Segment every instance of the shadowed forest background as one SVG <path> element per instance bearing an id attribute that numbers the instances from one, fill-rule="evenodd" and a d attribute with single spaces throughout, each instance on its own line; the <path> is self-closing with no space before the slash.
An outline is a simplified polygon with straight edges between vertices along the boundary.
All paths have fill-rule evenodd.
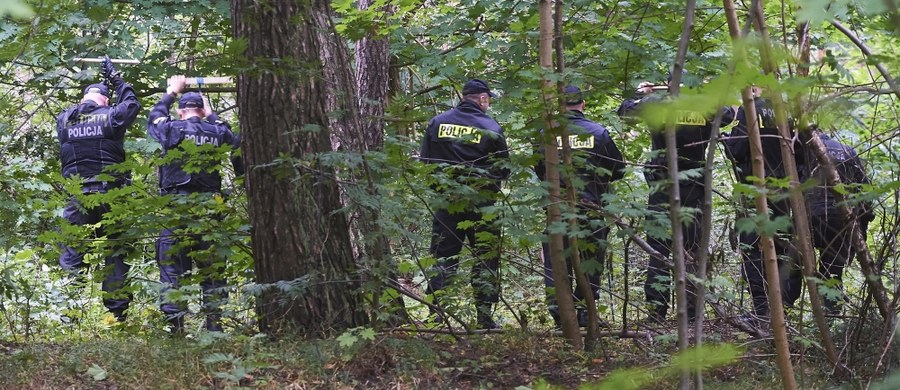
<path id="1" fill-rule="evenodd" d="M 892 78 L 900 69 L 895 53 L 900 23 L 896 0 L 665 1 L 360 0 L 356 1 L 0 0 L 0 226 L 0 306 L 0 384 L 5 388 L 671 388 L 897 388 L 900 352 L 894 339 L 900 294 L 897 236 L 900 225 L 900 89 Z M 811 123 L 859 152 L 872 183 L 847 194 L 850 202 L 873 201 L 876 216 L 869 226 L 863 267 L 859 254 L 844 272 L 846 300 L 840 314 L 817 322 L 808 294 L 786 311 L 786 344 L 779 343 L 777 333 L 739 320 L 751 310 L 737 237 L 742 229 L 773 231 L 791 221 L 740 218 L 750 196 L 767 193 L 765 188 L 739 185 L 722 145 L 715 146 L 706 277 L 691 280 L 705 287 L 707 304 L 700 332 L 672 319 L 659 326 L 647 327 L 642 279 L 650 257 L 637 241 L 648 234 L 669 235 L 669 226 L 646 225 L 648 188 L 642 172 L 651 145 L 645 126 L 624 123 L 615 110 L 644 80 L 662 85 L 677 62 L 684 72 L 681 104 L 705 108 L 741 105 L 740 90 L 755 84 L 782 98 L 801 139 Z M 498 94 L 488 113 L 502 125 L 510 148 L 509 171 L 493 222 L 502 226 L 501 276 L 503 287 L 496 317 L 502 330 L 474 330 L 469 283 L 458 283 L 443 294 L 455 318 L 453 329 L 428 323 L 430 298 L 425 293 L 433 211 L 472 197 L 475 192 L 416 159 L 428 119 L 458 104 L 462 86 L 469 78 L 485 79 Z M 614 183 L 602 218 L 612 225 L 605 263 L 583 262 L 583 269 L 603 272 L 597 311 L 602 327 L 576 334 L 556 330 L 547 309 L 540 243 L 548 241 L 547 193 L 554 184 L 539 181 L 533 172 L 542 129 L 552 129 L 560 113 L 557 85 L 577 84 L 584 92 L 587 117 L 606 126 L 628 163 L 625 178 Z M 100 81 L 99 65 L 74 62 L 73 57 L 139 59 L 139 65 L 116 65 L 145 107 L 126 135 L 127 160 L 115 170 L 132 173 L 130 185 L 94 198 L 113 206 L 100 225 L 108 234 L 97 238 L 86 228 L 61 223 L 62 209 L 81 185 L 61 176 L 55 116 L 80 100 L 84 86 Z M 225 163 L 225 196 L 174 202 L 158 195 L 157 168 L 165 161 L 158 143 L 147 136 L 147 114 L 166 89 L 166 78 L 173 75 L 233 77 L 235 83 L 200 87 L 222 119 L 241 135 L 248 174 L 237 178 Z M 222 334 L 203 331 L 200 317 L 190 317 L 186 338 L 170 338 L 158 308 L 161 290 L 153 243 L 161 228 L 175 225 L 216 244 L 200 255 L 219 263 L 228 283 Z M 96 263 L 109 251 L 123 251 L 131 267 L 128 290 L 135 296 L 126 322 L 119 323 L 103 309 L 99 277 L 77 278 L 59 268 L 60 242 L 91 251 L 86 261 Z M 198 283 L 165 293 L 198 311 Z M 765 186 L 802 192 L 810 184 L 770 179 Z M 742 39 L 729 34 L 728 5 L 733 7 Z M 831 284 L 812 281 L 822 295 L 842 293 Z M 559 236 L 568 228 L 557 220 L 548 233 Z M 462 272 L 473 262 L 464 248 Z M 677 57 L 679 42 L 686 44 L 683 62 Z"/>

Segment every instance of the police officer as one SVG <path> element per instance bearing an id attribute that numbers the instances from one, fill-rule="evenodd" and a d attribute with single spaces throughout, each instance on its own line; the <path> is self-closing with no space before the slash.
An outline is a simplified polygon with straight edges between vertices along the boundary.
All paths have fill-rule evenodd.
<path id="1" fill-rule="evenodd" d="M 619 116 L 629 121 L 635 118 L 644 118 L 650 128 L 653 155 L 644 170 L 645 178 L 652 190 L 648 200 L 648 208 L 652 213 L 647 217 L 648 231 L 654 226 L 659 230 L 668 231 L 669 225 L 666 208 L 670 204 L 668 187 L 660 184 L 669 180 L 666 159 L 665 124 L 664 117 L 652 109 L 667 102 L 667 87 L 658 89 L 645 81 L 639 85 L 638 95 L 634 98 L 626 99 L 618 109 Z M 712 129 L 712 116 L 702 112 L 680 109 L 675 112 L 675 130 L 679 172 L 703 170 L 705 166 L 707 148 Z M 671 268 L 660 259 L 650 257 L 644 288 L 647 303 L 650 308 L 650 320 L 656 322 L 664 321 L 670 301 L 671 287 Z M 682 208 L 700 209 L 705 192 L 704 175 L 676 180 L 679 187 Z M 698 258 L 700 233 L 696 213 L 684 221 L 683 242 L 686 253 L 692 258 Z M 665 257 L 670 257 L 671 237 L 660 238 L 648 233 L 647 240 L 651 247 Z M 692 321 L 696 314 L 692 289 L 689 283 L 688 316 Z M 735 118 L 730 107 L 723 107 L 721 123 L 728 124 Z M 654 116 L 658 120 L 646 120 Z"/>
<path id="2" fill-rule="evenodd" d="M 436 209 L 433 220 L 430 254 L 437 260 L 437 265 L 429 272 L 433 275 L 429 281 L 427 292 L 435 295 L 435 302 L 439 304 L 440 296 L 436 294 L 442 290 L 457 271 L 459 261 L 458 256 L 466 239 L 471 246 L 477 260 L 472 269 L 471 281 L 476 301 L 477 325 L 487 329 L 498 327 L 492 316 L 492 306 L 499 301 L 500 286 L 499 269 L 500 254 L 499 250 L 500 228 L 493 223 L 492 218 L 485 218 L 482 209 L 493 205 L 501 186 L 501 181 L 508 177 L 509 170 L 499 167 L 497 163 L 510 157 L 501 126 L 486 113 L 494 96 L 485 80 L 471 79 L 464 85 L 462 101 L 454 108 L 436 116 L 429 121 L 420 151 L 420 159 L 427 164 L 439 164 L 439 169 L 459 184 L 477 190 L 477 196 L 455 200 L 464 203 L 460 210 L 451 210 L 447 206 Z M 452 189 L 439 185 L 435 189 L 445 197 L 453 197 Z"/>
<path id="3" fill-rule="evenodd" d="M 766 293 L 766 281 L 759 234 L 754 230 L 740 233 L 741 252 L 743 257 L 742 273 L 748 285 L 753 305 L 753 314 L 760 318 L 768 318 L 769 314 L 768 299 Z M 785 179 L 787 175 L 781 152 L 781 138 L 777 126 L 774 111 L 768 101 L 761 97 L 761 88 L 752 87 L 764 161 L 765 178 Z M 727 156 L 732 160 L 738 180 L 748 185 L 754 185 L 752 169 L 752 164 L 748 134 L 748 123 L 744 106 L 738 109 L 736 117 L 737 123 L 730 134 L 725 134 L 724 141 Z M 790 221 L 790 202 L 785 193 L 777 189 L 769 188 L 767 201 L 771 219 L 781 218 Z M 777 233 L 774 238 L 776 254 L 782 265 L 788 265 L 786 257 L 794 255 L 790 249 L 790 227 Z M 803 157 L 801 153 L 796 155 L 798 167 L 803 165 Z M 795 150 L 800 150 L 802 145 L 797 141 Z"/>
<path id="4" fill-rule="evenodd" d="M 848 221 L 838 209 L 836 191 L 833 186 L 828 185 L 827 174 L 819 164 L 811 149 L 807 146 L 806 151 L 807 167 L 807 177 L 815 181 L 816 185 L 807 190 L 805 194 L 810 216 L 810 224 L 814 246 L 820 251 L 818 276 L 827 286 L 839 290 L 840 294 L 824 293 L 824 305 L 828 315 L 838 315 L 843 301 L 842 276 L 844 267 L 848 265 L 855 254 L 852 247 L 852 228 L 859 228 L 865 238 L 869 222 L 875 218 L 872 202 L 861 202 L 852 209 L 854 221 Z M 820 131 L 813 129 L 813 136 L 818 136 L 835 166 L 841 181 L 851 193 L 859 192 L 859 185 L 870 183 L 862 162 L 855 150 L 849 146 L 843 144 Z M 802 293 L 802 278 L 796 270 L 794 275 L 789 280 L 787 304 L 792 306 Z"/>
<path id="5" fill-rule="evenodd" d="M 185 87 L 185 76 L 174 76 L 169 79 L 166 93 L 152 109 L 148 121 L 148 134 L 162 145 L 163 153 L 182 148 L 186 143 L 238 149 L 240 143 L 239 137 L 232 132 L 229 125 L 218 118 L 201 94 L 194 92 L 184 93 L 178 100 L 178 119 L 170 119 L 170 107 Z M 218 275 L 218 266 L 213 259 L 196 257 L 194 254 L 210 248 L 211 244 L 200 239 L 199 235 L 190 235 L 194 243 L 187 246 L 179 243 L 179 228 L 168 228 L 163 230 L 156 243 L 161 282 L 168 288 L 177 288 L 184 273 L 192 269 L 192 264 L 194 260 L 203 275 L 201 286 L 203 293 L 204 309 L 207 313 L 205 328 L 212 331 L 222 331 L 217 299 L 222 296 L 225 283 Z M 193 162 L 208 165 L 198 170 L 185 168 L 187 161 L 180 160 L 167 163 L 159 168 L 159 182 L 161 194 L 173 197 L 216 196 L 221 194 L 221 176 L 216 167 L 217 163 L 204 160 Z M 164 298 L 161 309 L 172 326 L 173 333 L 183 333 L 185 308 Z M 239 156 L 232 153 L 232 163 L 237 174 L 243 174 L 243 163 Z"/>
<path id="6" fill-rule="evenodd" d="M 125 185 L 129 178 L 129 174 L 107 170 L 110 166 L 125 162 L 124 139 L 126 130 L 135 120 L 141 108 L 132 86 L 124 81 L 107 56 L 101 63 L 101 70 L 106 84 L 92 84 L 84 89 L 84 95 L 80 103 L 62 112 L 57 118 L 57 137 L 59 141 L 62 175 L 66 178 L 80 178 L 82 185 L 82 194 L 87 196 L 106 193 L 111 189 Z M 125 262 L 121 253 L 117 251 L 105 257 L 104 278 L 102 288 L 105 293 L 104 306 L 120 321 L 124 321 L 131 298 L 131 294 L 118 291 L 124 284 L 129 267 Z M 69 223 L 81 226 L 102 223 L 105 214 L 110 210 L 110 204 L 102 204 L 89 208 L 85 207 L 74 197 L 65 208 L 63 216 Z M 61 265 L 64 270 L 82 273 L 85 268 L 84 253 L 73 247 L 62 245 Z M 106 232 L 102 225 L 94 231 L 94 236 L 115 239 L 117 235 Z M 107 85 L 113 86 L 118 104 L 109 106 L 110 91 Z"/>
<path id="7" fill-rule="evenodd" d="M 567 113 L 567 122 L 568 141 L 573 154 L 572 160 L 578 197 L 588 207 L 579 207 L 579 229 L 590 232 L 589 236 L 580 252 L 584 271 L 594 300 L 599 298 L 600 271 L 604 262 L 609 228 L 602 218 L 594 219 L 587 215 L 588 208 L 606 204 L 602 196 L 609 191 L 610 182 L 620 179 L 624 176 L 625 163 L 622 155 L 605 127 L 586 118 L 584 114 L 585 103 L 581 90 L 576 86 L 567 86 L 564 90 Z M 574 298 L 577 303 L 577 318 L 580 326 L 587 326 L 588 318 L 584 303 L 585 298 L 580 285 L 575 287 Z M 542 246 L 544 262 L 545 284 L 546 288 L 554 288 L 549 245 L 546 241 Z M 560 320 L 555 294 L 548 294 L 549 312 L 558 327 Z M 564 240 L 570 284 L 571 286 L 573 277 L 568 236 Z M 545 180 L 545 168 L 543 157 L 534 168 L 541 181 Z M 565 189 L 572 181 L 561 178 L 560 185 Z M 557 141 L 558 147 L 562 147 L 561 141 Z M 542 154 L 546 152 L 541 148 L 538 152 Z"/>

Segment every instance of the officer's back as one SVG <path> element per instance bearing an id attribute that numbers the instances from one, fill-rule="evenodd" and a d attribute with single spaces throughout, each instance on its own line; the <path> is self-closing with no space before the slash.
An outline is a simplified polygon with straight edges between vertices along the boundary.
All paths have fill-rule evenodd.
<path id="1" fill-rule="evenodd" d="M 239 137 L 232 132 L 228 124 L 220 120 L 205 104 L 201 95 L 193 92 L 187 92 L 179 100 L 179 115 L 181 119 L 173 120 L 169 118 L 169 108 L 174 102 L 174 95 L 168 93 L 152 108 L 148 122 L 148 134 L 162 144 L 164 153 L 177 148 L 183 149 L 186 142 L 202 148 L 208 145 L 215 148 L 226 146 L 236 149 L 240 146 Z M 221 190 L 221 176 L 218 169 L 218 161 L 201 160 L 195 163 L 197 167 L 186 168 L 187 163 L 183 158 L 175 161 L 169 161 L 160 167 L 160 188 L 162 193 L 193 192 L 217 192 Z M 243 174 L 243 165 L 239 156 L 232 156 L 232 162 L 237 173 Z"/>
<path id="2" fill-rule="evenodd" d="M 484 83 L 479 80 L 473 80 L 466 84 L 463 90 L 464 99 L 455 107 L 432 118 L 428 125 L 420 153 L 420 160 L 426 163 L 453 165 L 476 169 L 462 172 L 457 169 L 454 173 L 467 175 L 482 174 L 494 179 L 505 179 L 509 172 L 494 166 L 496 160 L 509 158 L 508 148 L 500 124 L 485 112 L 488 103 L 480 103 L 473 100 L 472 95 L 481 94 L 492 94 Z M 481 97 L 488 100 L 487 95 Z"/>
<path id="3" fill-rule="evenodd" d="M 110 96 L 108 87 L 103 84 L 93 84 L 85 88 L 83 101 L 61 113 L 57 118 L 57 136 L 60 143 L 60 153 L 63 176 L 67 178 L 77 175 L 83 178 L 83 183 L 87 184 L 101 181 L 99 176 L 107 166 L 124 162 L 125 157 L 124 146 L 124 138 L 127 128 L 134 122 L 141 107 L 130 85 L 119 79 L 115 84 L 118 103 L 112 106 L 107 105 Z"/>

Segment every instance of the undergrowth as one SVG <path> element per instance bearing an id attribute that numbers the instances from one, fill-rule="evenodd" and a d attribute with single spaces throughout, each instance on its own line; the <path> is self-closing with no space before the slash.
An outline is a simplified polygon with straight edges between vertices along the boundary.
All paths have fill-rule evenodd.
<path id="1" fill-rule="evenodd" d="M 296 389 L 319 388 L 400 389 L 561 388 L 608 389 L 634 388 L 667 389 L 677 387 L 676 348 L 669 338 L 641 339 L 606 338 L 594 352 L 573 351 L 562 339 L 547 332 L 529 333 L 510 331 L 506 333 L 455 338 L 447 335 L 395 333 L 313 340 L 284 336 L 277 340 L 261 335 L 250 336 L 200 333 L 188 338 L 169 338 L 154 334 L 138 337 L 123 332 L 109 331 L 95 339 L 53 343 L 0 344 L 0 381 L 4 389 L 180 389 L 213 388 Z M 705 371 L 705 386 L 710 389 L 768 389 L 781 387 L 769 343 L 759 342 L 732 349 L 739 352 L 736 359 L 725 355 L 726 363 Z M 798 369 L 804 388 L 831 388 L 837 385 L 828 381 L 823 362 L 807 355 Z M 721 349 L 703 353 L 707 359 Z M 854 389 L 853 381 L 843 384 Z"/>

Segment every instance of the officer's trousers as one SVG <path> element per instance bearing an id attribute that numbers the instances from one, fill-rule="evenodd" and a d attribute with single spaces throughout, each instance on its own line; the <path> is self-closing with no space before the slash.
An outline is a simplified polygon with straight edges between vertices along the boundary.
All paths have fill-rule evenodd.
<path id="1" fill-rule="evenodd" d="M 844 267 L 850 263 L 855 253 L 852 249 L 852 241 L 851 224 L 842 217 L 836 208 L 829 208 L 825 214 L 815 214 L 810 216 L 810 225 L 814 245 L 820 251 L 818 273 L 818 277 L 826 283 L 833 283 L 833 288 L 837 288 L 840 292 L 841 297 L 836 297 L 835 294 L 824 294 L 824 303 L 827 311 L 832 314 L 836 314 L 840 309 L 840 305 L 843 301 L 842 275 Z M 787 303 L 792 305 L 802 294 L 802 276 L 797 270 L 789 281 L 789 287 Z M 861 223 L 857 225 L 865 230 L 865 224 Z M 863 231 L 863 236 L 867 232 Z"/>
<path id="2" fill-rule="evenodd" d="M 670 302 L 672 277 L 671 268 L 664 262 L 651 256 L 649 261 L 644 288 L 647 303 L 650 308 L 651 315 L 660 319 L 665 317 Z M 668 189 L 664 187 L 658 191 L 650 194 L 648 201 L 648 209 L 654 213 L 647 217 L 649 223 L 658 226 L 667 222 L 669 199 Z M 705 188 L 702 184 L 692 181 L 682 181 L 679 185 L 681 204 L 681 208 L 701 208 Z M 700 233 L 696 213 L 682 223 L 683 231 L 683 243 L 685 251 L 695 260 L 698 256 Z M 670 237 L 660 238 L 647 234 L 647 243 L 665 258 L 670 260 L 672 241 Z M 692 320 L 695 316 L 695 290 L 692 283 L 688 283 L 688 315 Z M 696 263 L 686 258 L 686 269 L 688 273 L 695 273 Z"/>
<path id="3" fill-rule="evenodd" d="M 163 285 L 161 311 L 170 318 L 182 316 L 186 313 L 186 305 L 182 302 L 174 302 L 168 298 L 167 292 L 171 289 L 176 289 L 181 286 L 184 275 L 196 267 L 201 280 L 200 285 L 202 290 L 203 310 L 208 314 L 217 314 L 222 301 L 227 295 L 225 288 L 228 283 L 221 277 L 223 264 L 217 261 L 216 257 L 205 252 L 212 247 L 212 243 L 202 239 L 202 234 L 190 234 L 182 233 L 177 229 L 167 229 L 162 231 L 156 242 L 157 260 L 160 271 L 160 280 Z M 184 245 L 184 240 L 190 240 L 190 245 Z M 185 196 L 186 193 L 171 196 Z"/>
<path id="4" fill-rule="evenodd" d="M 433 220 L 430 253 L 438 261 L 431 271 L 433 275 L 429 281 L 427 293 L 432 294 L 445 288 L 456 274 L 460 260 L 458 256 L 466 239 L 475 258 L 470 278 L 477 306 L 487 306 L 498 302 L 501 287 L 499 274 L 500 268 L 500 228 L 491 221 L 483 221 L 481 212 L 476 208 L 463 211 L 452 213 L 446 210 L 437 210 Z M 465 227 L 458 226 L 462 221 L 472 225 Z M 493 204 L 483 204 L 479 207 L 489 206 Z"/>
<path id="5" fill-rule="evenodd" d="M 754 314 L 766 318 L 769 314 L 766 273 L 762 255 L 760 237 L 756 231 L 740 233 L 741 250 L 743 259 L 742 268 L 742 274 L 747 282 L 753 305 Z M 788 277 L 793 262 L 788 258 L 795 256 L 789 241 L 781 237 L 774 237 L 776 254 L 781 272 L 779 273 L 782 281 Z M 778 217 L 790 217 L 790 204 L 788 199 L 776 201 L 768 200 L 768 207 L 771 212 L 770 219 L 774 219 Z M 788 287 L 782 282 L 782 295 L 786 297 Z"/>
<path id="6" fill-rule="evenodd" d="M 119 319 L 123 319 L 132 298 L 131 292 L 119 291 L 126 283 L 126 276 L 130 268 L 124 261 L 124 254 L 120 248 L 105 256 L 104 265 L 100 271 L 104 274 L 102 285 L 104 296 L 103 302 L 106 308 Z M 90 209 L 85 209 L 76 199 L 72 199 L 64 209 L 63 216 L 69 223 L 80 226 L 99 223 L 110 209 L 109 205 L 102 204 Z M 87 271 L 88 265 L 84 263 L 84 253 L 75 248 L 61 244 L 62 253 L 59 261 L 62 268 L 67 271 L 80 274 Z M 106 233 L 102 227 L 93 231 L 93 237 L 103 237 Z M 119 234 L 108 234 L 106 240 L 118 240 Z M 106 192 L 104 190 L 84 188 L 90 193 Z"/>
<path id="7" fill-rule="evenodd" d="M 590 229 L 591 233 L 588 238 L 579 239 L 580 253 L 581 269 L 585 272 L 592 296 L 595 300 L 599 298 L 599 283 L 605 259 L 608 235 L 610 230 L 608 226 L 593 228 L 585 221 L 580 221 L 580 229 Z M 551 261 L 549 243 L 545 242 L 542 246 L 542 250 L 544 262 L 544 278 L 545 286 L 549 289 L 554 288 L 554 278 Z M 574 274 L 571 261 L 572 253 L 569 243 L 569 235 L 563 237 L 569 281 L 569 286 L 573 285 Z M 558 313 L 556 295 L 548 292 L 547 297 L 548 305 L 551 313 Z M 576 303 L 584 301 L 585 297 L 581 286 L 574 282 L 574 291 L 573 296 Z"/>

